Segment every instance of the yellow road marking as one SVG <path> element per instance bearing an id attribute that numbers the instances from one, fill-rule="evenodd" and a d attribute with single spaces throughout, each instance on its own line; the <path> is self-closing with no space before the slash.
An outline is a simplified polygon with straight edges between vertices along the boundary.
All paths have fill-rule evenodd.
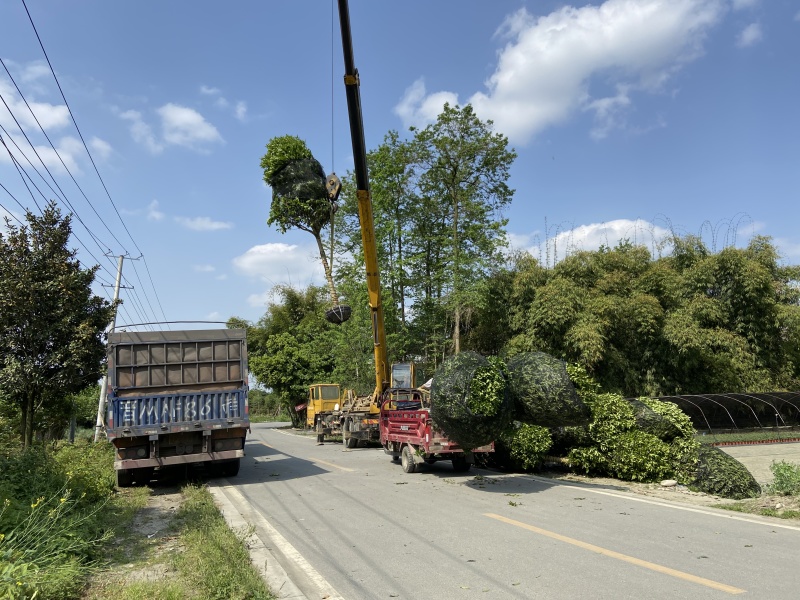
<path id="1" fill-rule="evenodd" d="M 746 592 L 745 590 L 663 566 L 597 546 L 531 525 L 495 514 L 485 512 L 484 516 L 531 531 L 538 534 L 554 539 L 606 556 L 636 565 L 654 571 L 731 594 L 740 594 Z"/>
<path id="2" fill-rule="evenodd" d="M 275 448 L 271 446 L 265 442 L 261 441 L 260 443 L 265 446 L 269 448 L 274 450 Z"/>
<path id="3" fill-rule="evenodd" d="M 318 459 L 312 459 L 312 462 L 321 464 L 338 469 L 343 471 L 350 472 L 354 471 L 354 469 L 344 467 Z"/>

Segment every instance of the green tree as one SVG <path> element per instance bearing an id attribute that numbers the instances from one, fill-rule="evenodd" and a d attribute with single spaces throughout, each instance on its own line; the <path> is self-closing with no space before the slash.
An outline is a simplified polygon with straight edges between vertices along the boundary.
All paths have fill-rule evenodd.
<path id="1" fill-rule="evenodd" d="M 446 104 L 434 123 L 415 133 L 413 142 L 415 167 L 419 173 L 419 193 L 423 206 L 417 212 L 416 225 L 411 237 L 415 244 L 413 256 L 419 298 L 441 295 L 452 316 L 452 340 L 454 353 L 460 351 L 462 329 L 465 311 L 479 302 L 478 286 L 481 281 L 501 260 L 500 249 L 506 245 L 504 209 L 510 204 L 513 191 L 507 184 L 511 165 L 516 157 L 505 136 L 492 131 L 492 121 L 480 121 L 469 104 L 463 108 Z"/>
<path id="2" fill-rule="evenodd" d="M 279 296 L 280 302 L 270 304 L 264 317 L 254 326 L 248 326 L 248 359 L 250 371 L 260 385 L 276 394 L 295 424 L 299 426 L 299 419 L 294 407 L 306 399 L 310 383 L 329 381 L 334 367 L 334 357 L 329 333 L 337 327 L 325 321 L 324 294 L 323 288 L 312 286 L 301 292 L 288 286 L 280 286 L 273 291 Z M 241 320 L 230 319 L 229 324 L 242 325 Z"/>
<path id="3" fill-rule="evenodd" d="M 68 248 L 71 231 L 70 216 L 62 217 L 54 203 L 49 203 L 40 217 L 28 212 L 26 216 L 27 225 L 16 227 L 6 220 L 7 233 L 0 236 L 0 354 L 4 358 L 0 370 L 0 387 L 4 397 L 18 407 L 22 445 L 29 447 L 33 440 L 37 412 L 58 404 L 65 397 L 97 382 L 102 373 L 105 350 L 103 343 L 105 330 L 112 318 L 114 306 L 92 293 L 91 288 L 98 266 L 84 269 L 76 257 L 76 251 Z"/>
<path id="4" fill-rule="evenodd" d="M 272 197 L 268 225 L 277 225 L 282 234 L 294 228 L 310 233 L 316 241 L 320 259 L 326 278 L 331 301 L 335 307 L 339 302 L 333 277 L 332 253 L 328 255 L 322 235 L 323 228 L 331 222 L 334 208 L 329 200 L 325 184 L 326 177 L 321 164 L 315 159 L 303 140 L 295 136 L 286 135 L 273 138 L 266 144 L 267 152 L 260 158 L 264 181 L 272 188 Z"/>
<path id="5" fill-rule="evenodd" d="M 518 262 L 512 286 L 510 321 L 514 336 L 507 347 L 510 352 L 540 350 L 585 366 L 605 388 L 628 396 L 796 389 L 800 372 L 797 348 L 800 342 L 800 306 L 798 302 L 798 268 L 779 266 L 778 256 L 768 238 L 754 238 L 746 249 L 729 247 L 711 254 L 698 238 L 674 238 L 672 255 L 653 260 L 646 248 L 623 241 L 616 248 L 574 253 L 549 269 L 542 269 L 534 260 Z"/>

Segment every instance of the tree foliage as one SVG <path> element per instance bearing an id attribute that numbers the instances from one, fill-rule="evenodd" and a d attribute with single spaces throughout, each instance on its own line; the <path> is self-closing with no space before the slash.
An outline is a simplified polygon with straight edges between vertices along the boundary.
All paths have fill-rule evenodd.
<path id="1" fill-rule="evenodd" d="M 435 338 L 424 339 L 414 336 L 407 346 L 410 353 L 426 362 L 432 372 L 445 355 L 460 351 L 462 334 L 468 334 L 473 324 L 472 318 L 479 310 L 493 305 L 484 288 L 487 276 L 503 267 L 501 251 L 506 244 L 504 211 L 510 203 L 514 191 L 507 186 L 510 168 L 516 156 L 503 135 L 492 132 L 492 121 L 481 121 L 469 105 L 462 107 L 446 105 L 436 121 L 423 129 L 412 129 L 410 140 L 401 140 L 397 132 L 389 132 L 380 147 L 368 154 L 378 256 L 382 283 L 390 293 L 387 297 L 403 326 L 416 326 L 419 319 L 430 322 Z M 354 254 L 357 269 L 349 272 L 362 278 L 361 235 L 352 184 L 343 186 L 344 209 L 337 215 L 337 229 L 344 237 L 342 245 Z"/>
<path id="2" fill-rule="evenodd" d="M 330 297 L 333 305 L 337 305 L 339 301 L 332 273 L 332 258 L 326 250 L 322 236 L 322 229 L 332 221 L 333 208 L 329 200 L 325 184 L 326 177 L 322 165 L 315 159 L 303 140 L 291 135 L 274 137 L 266 144 L 267 152 L 260 158 L 264 181 L 272 188 L 272 199 L 267 225 L 277 225 L 282 233 L 294 228 L 310 233 L 316 241 L 320 260 L 327 279 Z"/>
<path id="3" fill-rule="evenodd" d="M 0 236 L 0 353 L 2 360 L 0 367 L 0 388 L 4 397 L 19 409 L 23 446 L 29 446 L 33 439 L 37 413 L 59 406 L 68 395 L 79 391 L 96 382 L 101 375 L 105 356 L 104 333 L 112 318 L 114 306 L 92 293 L 91 288 L 98 266 L 84 269 L 76 257 L 76 251 L 68 249 L 71 228 L 69 215 L 63 218 L 55 204 L 50 203 L 39 217 L 28 211 L 26 217 L 27 225 L 16 227 L 6 220 L 7 233 Z"/>
<path id="4" fill-rule="evenodd" d="M 515 278 L 511 321 L 515 334 L 509 345 L 517 350 L 541 350 L 587 367 L 606 389 L 615 390 L 627 396 L 791 389 L 797 387 L 800 370 L 797 349 L 799 308 L 797 290 L 798 269 L 779 266 L 777 254 L 768 238 L 755 237 L 745 249 L 729 247 L 715 254 L 708 251 L 698 238 L 674 238 L 672 254 L 653 260 L 646 248 L 623 242 L 616 247 L 574 253 L 547 271 L 534 262 L 521 263 Z"/>

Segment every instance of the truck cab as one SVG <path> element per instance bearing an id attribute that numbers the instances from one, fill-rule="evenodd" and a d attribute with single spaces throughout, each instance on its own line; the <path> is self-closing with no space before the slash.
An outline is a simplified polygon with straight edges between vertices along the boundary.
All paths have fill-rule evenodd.
<path id="1" fill-rule="evenodd" d="M 311 427 L 314 427 L 317 419 L 317 415 L 325 413 L 331 413 L 335 411 L 339 411 L 341 407 L 341 393 L 339 384 L 319 384 L 312 384 L 309 388 L 309 394 L 307 406 L 307 413 L 306 424 Z"/>

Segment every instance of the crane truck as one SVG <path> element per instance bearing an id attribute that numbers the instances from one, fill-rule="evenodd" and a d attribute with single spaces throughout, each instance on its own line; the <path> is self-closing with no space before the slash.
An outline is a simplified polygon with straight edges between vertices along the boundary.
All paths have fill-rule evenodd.
<path id="1" fill-rule="evenodd" d="M 338 4 L 345 70 L 344 78 L 354 162 L 354 170 L 357 188 L 356 194 L 365 265 L 374 346 L 375 388 L 371 396 L 340 404 L 341 412 L 332 420 L 341 423 L 341 434 L 346 445 L 355 445 L 349 440 L 373 439 L 376 435 L 384 450 L 395 461 L 400 460 L 405 472 L 414 472 L 418 464 L 435 462 L 439 460 L 451 460 L 455 471 L 465 471 L 470 468 L 476 452 L 492 452 L 493 445 L 466 451 L 450 440 L 430 419 L 430 396 L 427 390 L 416 387 L 413 364 L 394 364 L 389 373 L 386 340 L 372 206 L 369 183 L 360 94 L 360 79 L 354 61 L 348 4 L 347 0 L 338 0 Z M 341 186 L 336 174 L 328 176 L 328 191 L 332 198 L 337 194 Z M 322 425 L 317 431 L 319 441 L 323 441 L 325 430 L 324 419 L 316 419 Z M 337 313 L 328 317 L 336 323 Z"/>

